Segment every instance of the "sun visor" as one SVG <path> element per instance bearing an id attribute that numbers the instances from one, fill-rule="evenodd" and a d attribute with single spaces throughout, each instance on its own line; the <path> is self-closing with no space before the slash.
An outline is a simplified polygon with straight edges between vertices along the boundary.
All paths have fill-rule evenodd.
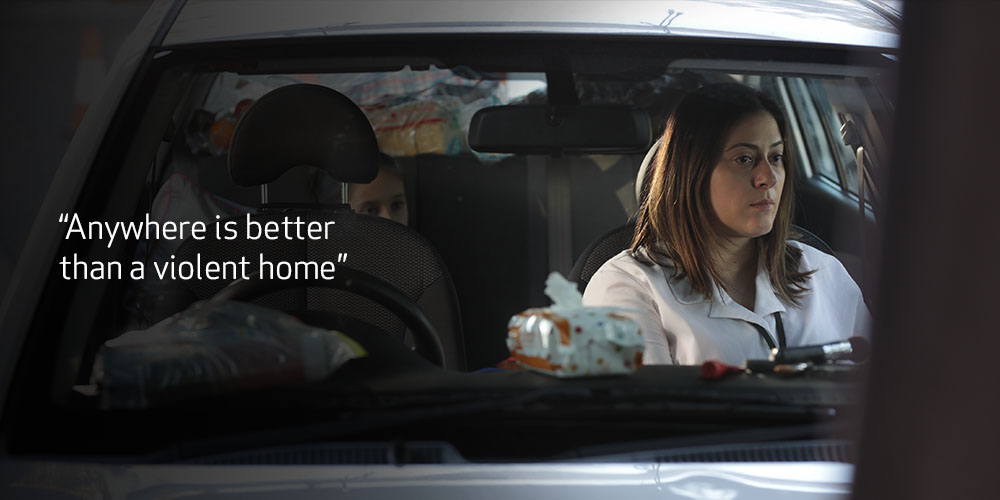
<path id="1" fill-rule="evenodd" d="M 472 117 L 469 133 L 469 144 L 473 150 L 485 153 L 538 154 L 616 154 L 644 152 L 648 149 L 651 138 L 651 126 L 648 114 L 643 110 L 623 105 L 586 105 L 564 106 L 536 105 L 510 105 L 483 108 Z"/>

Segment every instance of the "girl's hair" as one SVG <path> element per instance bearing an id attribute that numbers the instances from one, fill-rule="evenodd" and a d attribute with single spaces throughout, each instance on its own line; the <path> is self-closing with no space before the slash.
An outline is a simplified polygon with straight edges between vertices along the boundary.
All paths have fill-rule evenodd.
<path id="1" fill-rule="evenodd" d="M 394 158 L 383 152 L 379 152 L 378 169 L 379 174 L 384 169 L 403 180 L 403 174 L 398 164 Z M 348 187 L 349 193 L 349 198 L 351 197 L 350 193 L 354 191 L 354 188 L 359 184 L 355 183 L 350 183 Z"/>
<path id="2" fill-rule="evenodd" d="M 778 104 L 761 92 L 741 84 L 725 83 L 704 86 L 683 99 L 667 121 L 661 144 L 643 180 L 643 196 L 631 249 L 633 257 L 649 264 L 653 262 L 674 267 L 673 279 L 689 279 L 693 290 L 711 299 L 714 281 L 724 288 L 717 266 L 710 257 L 721 243 L 720 224 L 712 209 L 710 194 L 710 178 L 729 133 L 740 120 L 765 111 L 774 117 L 785 145 L 784 162 L 785 175 L 783 188 L 772 230 L 757 239 L 759 256 L 779 297 L 787 303 L 796 304 L 807 290 L 806 284 L 813 271 L 798 271 L 802 252 L 799 248 L 787 245 L 794 202 L 794 166 L 786 120 Z"/>

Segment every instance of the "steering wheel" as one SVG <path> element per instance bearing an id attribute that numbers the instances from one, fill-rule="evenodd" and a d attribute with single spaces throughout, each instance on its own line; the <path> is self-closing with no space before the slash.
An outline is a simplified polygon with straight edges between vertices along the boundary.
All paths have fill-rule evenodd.
<path id="1" fill-rule="evenodd" d="M 347 291 L 371 300 L 385 307 L 399 318 L 413 333 L 416 351 L 438 366 L 444 366 L 444 350 L 437 332 L 427 316 L 417 305 L 401 292 L 384 281 L 370 274 L 354 269 L 341 267 L 336 270 L 336 279 L 330 280 L 318 279 L 263 280 L 257 279 L 237 279 L 211 297 L 210 302 L 221 302 L 230 300 L 247 301 L 272 292 L 293 288 L 326 288 Z"/>

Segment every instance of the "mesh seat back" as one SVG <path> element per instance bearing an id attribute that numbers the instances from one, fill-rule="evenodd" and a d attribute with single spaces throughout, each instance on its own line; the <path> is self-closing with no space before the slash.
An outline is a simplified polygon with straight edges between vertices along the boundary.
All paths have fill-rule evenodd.
<path id="1" fill-rule="evenodd" d="M 591 278 L 602 265 L 613 256 L 630 247 L 635 227 L 634 223 L 630 223 L 610 231 L 596 240 L 587 248 L 583 252 L 576 262 L 570 273 L 569 280 L 576 282 L 581 293 L 584 291 Z"/>
<path id="2" fill-rule="evenodd" d="M 328 239 L 317 240 L 248 238 L 245 218 L 236 219 L 237 237 L 231 240 L 215 238 L 215 227 L 209 227 L 206 240 L 187 240 L 178 250 L 177 259 L 194 262 L 198 253 L 203 261 L 238 261 L 244 256 L 248 262 L 248 273 L 257 272 L 261 258 L 273 264 L 281 262 L 333 262 L 337 268 L 348 267 L 373 275 L 396 288 L 426 312 L 445 346 L 446 366 L 463 369 L 465 356 L 460 324 L 457 298 L 443 262 L 431 245 L 421 236 L 405 226 L 383 218 L 356 214 L 348 210 L 295 210 L 291 211 L 266 211 L 250 215 L 250 220 L 262 224 L 273 222 L 280 225 L 285 218 L 321 223 L 334 221 Z M 334 312 L 372 324 L 402 340 L 407 327 L 393 314 L 373 301 L 349 292 L 319 288 L 280 290 L 260 297 L 253 302 L 283 311 L 302 311 L 306 310 Z M 208 299 L 229 284 L 224 280 L 189 280 L 184 283 L 198 299 Z M 346 254 L 346 262 L 337 263 L 340 254 Z M 445 303 L 431 304 L 427 301 Z"/>

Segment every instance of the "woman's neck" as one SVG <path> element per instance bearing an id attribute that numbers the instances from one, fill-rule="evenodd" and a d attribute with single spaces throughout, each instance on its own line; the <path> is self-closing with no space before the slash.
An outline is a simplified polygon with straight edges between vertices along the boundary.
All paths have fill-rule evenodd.
<path id="1" fill-rule="evenodd" d="M 755 284 L 757 271 L 757 246 L 755 240 L 748 238 L 728 238 L 723 240 L 716 254 L 716 268 L 722 281 L 721 285 L 734 300 L 750 310 L 754 309 L 756 290 Z"/>

